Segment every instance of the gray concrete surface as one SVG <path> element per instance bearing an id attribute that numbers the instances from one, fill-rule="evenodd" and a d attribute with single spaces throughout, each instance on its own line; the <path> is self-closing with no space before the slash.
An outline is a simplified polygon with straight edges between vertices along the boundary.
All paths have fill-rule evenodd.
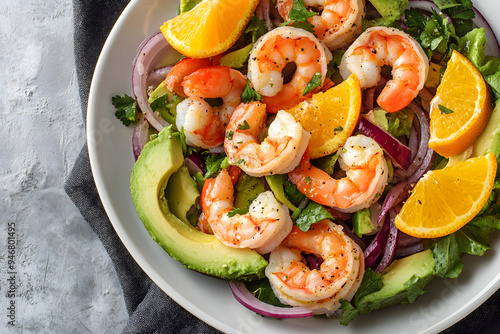
<path id="1" fill-rule="evenodd" d="M 40 1 L 32 0 L 1 0 L 0 6 L 0 221 L 0 333 L 119 333 L 128 320 L 122 294 L 113 266 L 102 245 L 65 193 L 63 185 L 85 140 L 84 126 L 81 116 L 73 52 L 73 13 L 71 0 Z"/>

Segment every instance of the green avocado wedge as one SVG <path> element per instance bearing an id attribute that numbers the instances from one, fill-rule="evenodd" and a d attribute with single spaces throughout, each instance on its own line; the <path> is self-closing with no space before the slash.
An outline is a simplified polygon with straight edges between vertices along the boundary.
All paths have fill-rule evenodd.
<path id="1" fill-rule="evenodd" d="M 267 265 L 267 261 L 255 251 L 248 249 L 239 249 L 227 247 L 218 241 L 215 236 L 203 233 L 192 226 L 182 221 L 171 212 L 164 194 L 170 176 L 180 168 L 184 162 L 179 135 L 174 133 L 170 128 L 164 128 L 156 138 L 147 143 L 135 164 L 131 176 L 131 193 L 137 213 L 151 236 L 171 257 L 179 261 L 187 268 L 212 276 L 234 281 L 250 281 L 264 277 L 264 270 Z"/>

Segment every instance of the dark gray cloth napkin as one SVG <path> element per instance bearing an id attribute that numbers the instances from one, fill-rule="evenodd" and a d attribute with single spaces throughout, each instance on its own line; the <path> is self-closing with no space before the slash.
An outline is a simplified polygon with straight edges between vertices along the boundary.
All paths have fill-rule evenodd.
<path id="1" fill-rule="evenodd" d="M 123 333 L 220 333 L 182 308 L 153 283 L 137 264 L 124 246 L 114 230 L 105 212 L 96 189 L 89 162 L 87 145 L 82 150 L 66 183 L 65 190 L 100 239 L 113 262 L 122 287 L 125 303 L 130 317 Z M 89 89 L 95 65 L 103 45 L 113 25 L 127 4 L 128 0 L 74 0 L 75 54 L 77 73 L 83 116 L 85 120 Z M 462 321 L 444 332 L 448 334 L 457 333 L 500 333 L 500 295 L 498 291 L 493 297 Z"/>

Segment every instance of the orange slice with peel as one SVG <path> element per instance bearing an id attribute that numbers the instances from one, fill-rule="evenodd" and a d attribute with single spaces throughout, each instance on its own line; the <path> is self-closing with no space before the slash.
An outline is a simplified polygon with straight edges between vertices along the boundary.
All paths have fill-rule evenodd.
<path id="1" fill-rule="evenodd" d="M 306 100 L 287 110 L 295 119 L 301 123 L 305 130 L 311 132 L 311 138 L 309 142 L 309 151 L 311 159 L 319 158 L 336 152 L 354 132 L 360 115 L 362 98 L 360 85 L 356 75 L 352 74 L 348 79 L 324 92 L 314 94 L 311 99 Z"/>
<path id="2" fill-rule="evenodd" d="M 434 238 L 444 236 L 455 232 L 477 215 L 486 202 L 493 188 L 497 165 L 495 154 L 489 153 L 488 155 L 468 159 L 442 169 L 429 171 L 418 181 L 410 196 L 395 219 L 396 227 L 405 233 L 419 238 Z"/>
<path id="3" fill-rule="evenodd" d="M 253 14 L 260 0 L 203 0 L 191 10 L 180 15 L 164 23 L 160 28 L 163 34 L 170 44 L 179 52 L 191 58 L 208 58 L 219 54 L 230 48 L 236 41 L 242 33 Z"/>
<path id="4" fill-rule="evenodd" d="M 480 72 L 468 59 L 457 51 L 453 51 L 452 57 L 449 61 L 441 82 L 434 97 L 431 102 L 430 123 L 430 134 L 429 147 L 444 157 L 450 157 L 459 153 L 470 147 L 485 128 L 492 110 L 492 98 L 489 89 Z"/>

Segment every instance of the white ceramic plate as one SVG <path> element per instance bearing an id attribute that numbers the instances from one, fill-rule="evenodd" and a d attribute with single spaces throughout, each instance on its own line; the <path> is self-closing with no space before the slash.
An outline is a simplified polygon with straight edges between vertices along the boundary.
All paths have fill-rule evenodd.
<path id="1" fill-rule="evenodd" d="M 500 286 L 500 235 L 493 233 L 491 241 L 491 249 L 482 257 L 464 256 L 465 268 L 459 279 L 450 280 L 435 279 L 427 288 L 428 292 L 411 305 L 391 307 L 360 316 L 347 327 L 342 327 L 336 319 L 310 319 L 278 320 L 261 317 L 246 309 L 234 299 L 226 282 L 185 269 L 153 241 L 136 214 L 129 189 L 129 179 L 134 162 L 131 146 L 131 129 L 125 127 L 115 118 L 111 98 L 115 95 L 132 94 L 131 83 L 132 64 L 141 43 L 145 38 L 158 31 L 164 21 L 176 15 L 179 0 L 137 0 L 130 3 L 117 21 L 106 42 L 96 67 L 89 96 L 87 129 L 90 160 L 97 187 L 107 213 L 120 238 L 137 262 L 159 287 L 186 309 L 204 321 L 224 332 L 235 333 L 336 333 L 435 333 L 448 327 L 466 316 L 493 294 Z M 489 20 L 494 30 L 500 33 L 500 21 L 494 15 L 500 11 L 500 2 L 488 0 L 475 0 L 476 6 Z"/>

